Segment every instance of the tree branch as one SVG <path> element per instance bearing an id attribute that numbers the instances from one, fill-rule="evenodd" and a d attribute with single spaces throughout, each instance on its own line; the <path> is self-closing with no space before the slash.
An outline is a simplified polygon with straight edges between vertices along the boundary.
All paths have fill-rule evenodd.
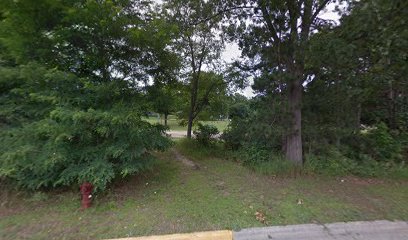
<path id="1" fill-rule="evenodd" d="M 311 22 L 312 24 L 318 15 L 326 6 L 331 0 L 324 0 L 316 10 L 314 14 L 313 14 L 311 18 Z"/>
<path id="2" fill-rule="evenodd" d="M 209 95 L 215 87 L 223 85 L 227 83 L 223 81 L 222 83 L 215 83 L 210 86 L 206 91 L 202 99 L 198 102 L 193 115 L 193 118 L 196 118 L 198 114 L 202 111 L 203 107 L 207 105 L 206 103 L 206 99 L 208 99 Z"/>
<path id="3" fill-rule="evenodd" d="M 193 74 L 197 73 L 196 72 L 196 66 L 195 62 L 194 49 L 192 41 L 190 36 L 187 36 L 189 48 L 190 48 L 190 53 L 192 60 L 191 58 L 191 63 Z"/>
<path id="4" fill-rule="evenodd" d="M 261 10 L 264 17 L 264 19 L 271 34 L 275 42 L 280 43 L 280 38 L 278 36 L 277 31 L 274 25 L 273 24 L 270 14 L 268 12 L 264 3 L 264 1 L 262 1 L 261 6 Z"/>
<path id="5" fill-rule="evenodd" d="M 224 9 L 214 14 L 203 19 L 199 19 L 199 20 L 190 24 L 193 26 L 195 26 L 208 21 L 212 20 L 212 19 L 224 14 L 231 11 L 239 9 L 250 9 L 254 7 L 252 6 L 236 6 L 238 7 L 233 7 Z"/>

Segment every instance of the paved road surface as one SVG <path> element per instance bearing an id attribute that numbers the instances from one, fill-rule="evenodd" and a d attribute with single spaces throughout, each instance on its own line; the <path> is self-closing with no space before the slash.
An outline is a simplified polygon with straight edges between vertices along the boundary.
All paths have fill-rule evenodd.
<path id="1" fill-rule="evenodd" d="M 176 138 L 183 138 L 187 137 L 187 131 L 182 131 L 169 130 L 169 131 L 165 132 L 171 136 L 169 137 Z M 217 134 L 215 137 L 215 138 L 219 138 L 221 134 Z M 192 136 L 194 137 L 194 135 L 192 132 Z"/>
<path id="2" fill-rule="evenodd" d="M 169 137 L 176 138 L 183 138 L 187 136 L 187 131 L 180 131 L 168 130 L 170 131 L 165 132 L 171 136 Z"/>
<path id="3" fill-rule="evenodd" d="M 373 221 L 371 222 L 355 222 L 343 223 L 321 224 L 311 224 L 297 225 L 279 226 L 259 228 L 251 228 L 233 232 L 233 239 L 236 240 L 408 240 L 408 222 Z"/>

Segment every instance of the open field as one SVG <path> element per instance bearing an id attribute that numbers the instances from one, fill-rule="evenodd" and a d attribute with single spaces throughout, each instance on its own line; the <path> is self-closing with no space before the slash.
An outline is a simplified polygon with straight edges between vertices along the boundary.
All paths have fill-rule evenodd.
<path id="1" fill-rule="evenodd" d="M 168 121 L 168 125 L 170 129 L 170 130 L 177 131 L 187 131 L 187 126 L 180 126 L 179 123 L 180 119 L 179 121 L 175 116 L 171 115 L 170 114 Z M 210 124 L 216 126 L 220 132 L 227 128 L 228 122 L 229 121 L 201 121 L 201 123 L 206 124 Z M 164 119 L 159 119 L 156 117 L 145 117 L 144 120 L 148 121 L 148 122 L 153 124 L 157 123 L 164 124 Z"/>
<path id="2" fill-rule="evenodd" d="M 173 149 L 163 153 L 156 153 L 159 159 L 155 169 L 147 174 L 130 178 L 125 181 L 115 183 L 106 193 L 94 196 L 94 207 L 85 211 L 79 210 L 79 194 L 74 190 L 56 191 L 48 193 L 25 194 L 1 188 L 0 197 L 0 239 L 96 239 L 224 229 L 236 229 L 259 226 L 272 225 L 385 219 L 392 220 L 408 220 L 408 182 L 374 179 L 364 179 L 352 177 L 336 178 L 305 176 L 298 178 L 286 178 L 261 175 L 231 160 L 224 160 L 222 151 L 200 149 L 191 143 L 181 139 Z M 193 167 L 180 161 L 180 155 L 192 161 L 199 167 Z"/>

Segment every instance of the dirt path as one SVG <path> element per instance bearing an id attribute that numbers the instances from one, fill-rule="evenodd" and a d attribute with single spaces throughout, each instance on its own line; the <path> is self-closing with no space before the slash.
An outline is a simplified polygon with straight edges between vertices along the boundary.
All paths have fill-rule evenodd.
<path id="1" fill-rule="evenodd" d="M 199 165 L 192 161 L 187 158 L 180 153 L 174 148 L 170 150 L 172 151 L 172 152 L 175 156 L 178 161 L 179 161 L 184 165 L 193 169 L 199 169 Z"/>

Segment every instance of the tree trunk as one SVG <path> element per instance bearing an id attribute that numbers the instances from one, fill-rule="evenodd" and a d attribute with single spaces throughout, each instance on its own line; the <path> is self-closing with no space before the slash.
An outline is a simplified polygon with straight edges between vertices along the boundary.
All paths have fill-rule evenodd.
<path id="1" fill-rule="evenodd" d="M 393 87 L 393 83 L 392 80 L 388 83 L 390 84 L 389 88 L 388 97 L 388 121 L 390 129 L 397 129 L 396 112 L 395 91 Z"/>
<path id="2" fill-rule="evenodd" d="M 168 113 L 164 113 L 164 124 L 167 128 L 168 124 L 167 122 L 169 121 L 167 121 L 168 119 Z"/>
<path id="3" fill-rule="evenodd" d="M 193 76 L 192 82 L 191 93 L 191 97 L 190 101 L 191 101 L 189 114 L 188 119 L 187 138 L 191 138 L 192 136 L 192 127 L 194 119 L 194 116 L 196 104 L 198 89 L 198 80 L 196 76 Z"/>
<path id="4" fill-rule="evenodd" d="M 359 132 L 361 124 L 361 114 L 362 108 L 361 103 L 358 103 L 357 106 L 356 126 L 356 132 Z"/>
<path id="5" fill-rule="evenodd" d="M 187 137 L 187 138 L 191 138 L 192 134 L 192 129 L 193 119 L 194 121 L 193 116 L 193 110 L 194 106 L 192 102 L 191 105 L 189 114 L 188 119 Z"/>
<path id="6" fill-rule="evenodd" d="M 294 80 L 289 83 L 288 102 L 289 105 L 290 123 L 289 131 L 287 135 L 286 144 L 286 158 L 290 161 L 299 166 L 303 164 L 302 144 L 301 129 L 301 103 L 303 87 L 300 80 Z"/>

